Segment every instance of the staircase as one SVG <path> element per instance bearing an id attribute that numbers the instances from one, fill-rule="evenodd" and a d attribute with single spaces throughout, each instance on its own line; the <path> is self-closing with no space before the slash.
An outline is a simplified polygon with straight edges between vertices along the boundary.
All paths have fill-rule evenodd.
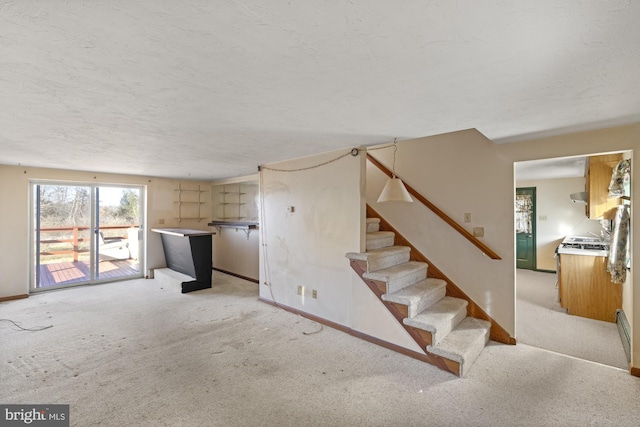
<path id="1" fill-rule="evenodd" d="M 380 231 L 380 218 L 367 218 L 366 252 L 346 254 L 355 269 L 403 325 L 414 339 L 426 352 L 424 360 L 463 377 L 489 341 L 491 322 L 467 316 L 468 302 L 463 299 L 446 296 L 448 283 L 441 279 L 427 277 L 428 263 L 410 260 L 410 248 L 406 246 L 394 246 L 395 233 L 387 231 Z"/>

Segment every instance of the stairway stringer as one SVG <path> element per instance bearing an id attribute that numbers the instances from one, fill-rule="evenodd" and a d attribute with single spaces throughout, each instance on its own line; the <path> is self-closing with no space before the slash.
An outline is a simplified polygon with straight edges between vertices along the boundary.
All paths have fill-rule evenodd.
<path id="1" fill-rule="evenodd" d="M 382 298 L 386 284 L 383 282 L 364 278 L 363 275 L 366 271 L 366 261 L 352 260 L 350 262 L 352 268 L 384 305 L 420 347 L 424 353 L 418 357 L 412 356 L 416 358 L 459 376 L 461 375 L 460 366 L 458 362 L 424 351 L 427 346 L 431 344 L 430 338 L 420 333 L 420 330 L 404 324 L 403 321 L 407 314 L 403 311 L 402 306 L 394 303 L 383 301 Z"/>
<path id="2" fill-rule="evenodd" d="M 447 282 L 446 291 L 447 296 L 450 296 L 463 299 L 468 301 L 467 312 L 468 316 L 491 322 L 490 335 L 490 339 L 497 342 L 512 345 L 516 345 L 516 339 L 512 337 L 505 329 L 492 318 L 451 280 L 426 257 L 418 250 L 376 211 L 371 206 L 367 204 L 367 211 L 366 216 L 369 218 L 376 218 L 380 219 L 380 230 L 385 231 L 390 231 L 395 233 L 395 241 L 397 245 L 406 246 L 410 248 L 410 259 L 413 261 L 420 261 L 429 264 L 428 277 L 438 278 Z"/>

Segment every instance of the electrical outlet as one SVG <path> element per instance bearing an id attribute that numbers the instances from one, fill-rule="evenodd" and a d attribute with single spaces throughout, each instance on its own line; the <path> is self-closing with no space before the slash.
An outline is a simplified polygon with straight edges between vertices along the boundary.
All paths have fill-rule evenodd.
<path id="1" fill-rule="evenodd" d="M 464 216 L 464 222 L 467 223 L 471 223 L 471 213 L 465 213 Z"/>
<path id="2" fill-rule="evenodd" d="M 548 219 L 547 215 L 539 215 L 539 219 L 540 221 L 544 221 L 548 220 Z"/>
<path id="3" fill-rule="evenodd" d="M 473 236 L 478 237 L 484 237 L 484 228 L 482 227 L 473 227 Z"/>
<path id="4" fill-rule="evenodd" d="M 315 290 L 312 290 L 312 298 L 317 299 L 317 290 L 313 289 Z"/>
<path id="5" fill-rule="evenodd" d="M 304 293 L 304 286 L 299 285 L 297 288 L 297 295 L 303 295 Z"/>

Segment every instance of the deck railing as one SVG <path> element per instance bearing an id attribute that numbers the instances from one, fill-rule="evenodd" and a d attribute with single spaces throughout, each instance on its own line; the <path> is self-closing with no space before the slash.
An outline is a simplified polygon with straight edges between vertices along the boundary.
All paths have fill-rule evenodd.
<path id="1" fill-rule="evenodd" d="M 73 249 L 59 250 L 41 251 L 39 255 L 64 255 L 73 254 L 73 261 L 79 261 L 79 254 L 89 252 L 89 249 L 82 249 L 80 243 L 90 241 L 91 238 L 81 237 L 81 232 L 93 230 L 91 226 L 68 226 L 64 227 L 43 227 L 39 228 L 40 236 L 39 244 L 71 243 Z M 139 227 L 139 224 L 126 224 L 128 225 L 106 226 L 100 226 L 98 230 L 124 230 Z M 66 233 L 71 232 L 71 238 L 47 239 L 42 239 L 42 233 Z M 105 240 L 114 239 L 126 239 L 128 236 L 119 236 L 115 236 L 105 237 Z"/>

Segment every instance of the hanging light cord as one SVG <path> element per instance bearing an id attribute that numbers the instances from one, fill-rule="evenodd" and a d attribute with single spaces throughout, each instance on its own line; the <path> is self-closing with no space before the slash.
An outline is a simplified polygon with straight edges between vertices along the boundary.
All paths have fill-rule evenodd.
<path id="1" fill-rule="evenodd" d="M 396 177 L 395 170 L 396 159 L 397 145 L 397 138 L 394 139 L 393 148 L 393 155 L 392 174 L 392 178 L 394 178 Z"/>
<path id="2" fill-rule="evenodd" d="M 261 188 L 259 189 L 260 199 L 260 228 L 262 240 L 263 252 L 262 250 L 263 260 L 264 284 L 269 290 L 273 303 L 277 308 L 278 304 L 275 299 L 271 285 L 270 278 L 271 277 L 267 251 L 267 242 L 266 227 L 264 226 L 265 218 L 264 188 L 262 188 L 264 181 L 262 168 L 260 168 L 259 184 Z"/>
<path id="3" fill-rule="evenodd" d="M 358 155 L 361 150 L 357 148 L 354 148 L 349 151 L 335 158 L 316 165 L 301 168 L 293 169 L 282 169 L 274 168 L 266 166 L 260 166 L 258 170 L 267 170 L 279 172 L 297 172 L 316 168 L 332 163 L 341 159 L 349 155 L 354 156 L 354 157 Z"/>
<path id="4" fill-rule="evenodd" d="M 368 148 L 367 151 L 371 151 L 389 148 L 393 146 L 393 153 L 392 174 L 392 178 L 396 178 L 395 169 L 396 158 L 397 146 L 397 138 L 394 138 L 394 140 L 393 144 L 391 144 L 379 147 L 373 148 Z"/>

